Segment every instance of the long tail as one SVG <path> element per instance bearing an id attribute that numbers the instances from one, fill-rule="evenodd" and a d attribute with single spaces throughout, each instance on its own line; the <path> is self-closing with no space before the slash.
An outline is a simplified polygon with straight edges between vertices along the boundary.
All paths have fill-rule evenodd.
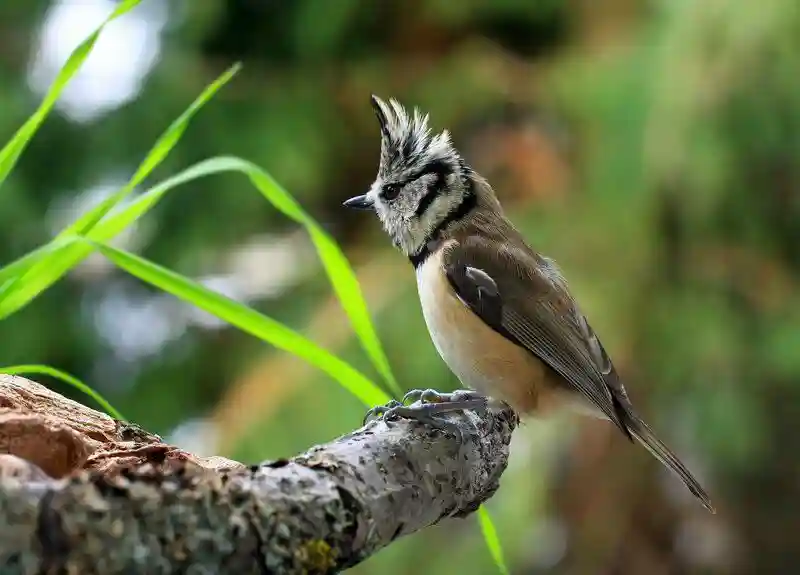
<path id="1" fill-rule="evenodd" d="M 659 461 L 678 475 L 687 487 L 711 513 L 717 513 L 712 505 L 708 494 L 698 481 L 672 451 L 660 440 L 656 436 L 649 426 L 636 415 L 627 410 L 624 422 L 633 436 Z"/>

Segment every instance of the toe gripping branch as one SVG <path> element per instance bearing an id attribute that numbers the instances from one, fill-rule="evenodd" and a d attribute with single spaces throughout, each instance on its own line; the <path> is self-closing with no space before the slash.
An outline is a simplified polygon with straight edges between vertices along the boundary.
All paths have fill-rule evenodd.
<path id="1" fill-rule="evenodd" d="M 364 425 L 371 418 L 377 418 L 386 421 L 391 421 L 400 418 L 413 419 L 438 428 L 445 428 L 445 422 L 435 417 L 436 415 L 454 411 L 486 408 L 488 401 L 487 397 L 471 390 L 458 390 L 451 393 L 444 393 L 431 389 L 422 390 L 418 389 L 407 392 L 402 401 L 393 400 L 384 405 L 374 407 L 367 412 L 364 419 Z"/>

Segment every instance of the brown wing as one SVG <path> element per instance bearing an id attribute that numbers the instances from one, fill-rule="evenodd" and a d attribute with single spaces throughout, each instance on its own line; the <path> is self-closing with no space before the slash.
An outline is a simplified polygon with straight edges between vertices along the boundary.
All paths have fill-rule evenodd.
<path id="1" fill-rule="evenodd" d="M 584 396 L 623 431 L 630 438 L 625 415 L 626 393 L 605 350 L 568 293 L 566 286 L 552 263 L 525 250 L 504 243 L 499 250 L 496 243 L 490 244 L 483 238 L 474 236 L 447 246 L 443 258 L 444 270 L 454 290 L 461 300 L 488 325 L 508 339 L 528 350 L 562 376 L 566 386 Z"/>
<path id="2" fill-rule="evenodd" d="M 513 247 L 507 243 L 490 243 L 474 235 L 461 242 L 453 242 L 446 247 L 443 257 L 444 270 L 453 288 L 463 303 L 471 309 L 488 325 L 510 340 L 528 350 L 562 376 L 565 384 L 591 401 L 631 439 L 636 438 L 661 462 L 677 474 L 688 488 L 710 511 L 715 512 L 707 493 L 699 482 L 679 459 L 635 413 L 610 359 L 596 335 L 570 296 L 564 281 L 551 262 L 523 248 Z"/>

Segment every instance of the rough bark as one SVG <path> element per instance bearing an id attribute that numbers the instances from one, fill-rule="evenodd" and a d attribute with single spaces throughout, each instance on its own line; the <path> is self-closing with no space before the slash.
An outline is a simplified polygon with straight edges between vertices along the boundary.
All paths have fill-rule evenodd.
<path id="1" fill-rule="evenodd" d="M 493 494 L 507 462 L 509 440 L 518 420 L 510 410 L 499 408 L 448 416 L 461 435 L 405 420 L 393 422 L 373 421 L 358 430 L 292 458 L 249 466 L 223 458 L 200 458 L 162 442 L 159 437 L 71 401 L 25 378 L 0 375 L 0 455 L 0 501 L 0 572 L 4 574 L 51 573 L 238 573 L 328 573 L 352 566 L 394 540 L 449 517 L 467 515 Z"/>

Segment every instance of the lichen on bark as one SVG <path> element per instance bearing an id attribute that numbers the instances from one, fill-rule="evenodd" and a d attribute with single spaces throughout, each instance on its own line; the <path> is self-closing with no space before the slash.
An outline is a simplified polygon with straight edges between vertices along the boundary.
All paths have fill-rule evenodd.
<path id="1" fill-rule="evenodd" d="M 450 517 L 468 515 L 495 492 L 507 462 L 510 437 L 517 424 L 516 414 L 504 407 L 447 416 L 456 432 L 428 427 L 415 421 L 374 421 L 346 435 L 294 457 L 250 466 L 221 457 L 201 458 L 164 443 L 154 435 L 70 401 L 27 379 L 0 375 L 0 455 L 0 491 L 0 572 L 11 575 L 43 572 L 94 573 L 182 573 L 191 567 L 193 573 L 330 573 L 354 565 L 398 538 Z"/>

